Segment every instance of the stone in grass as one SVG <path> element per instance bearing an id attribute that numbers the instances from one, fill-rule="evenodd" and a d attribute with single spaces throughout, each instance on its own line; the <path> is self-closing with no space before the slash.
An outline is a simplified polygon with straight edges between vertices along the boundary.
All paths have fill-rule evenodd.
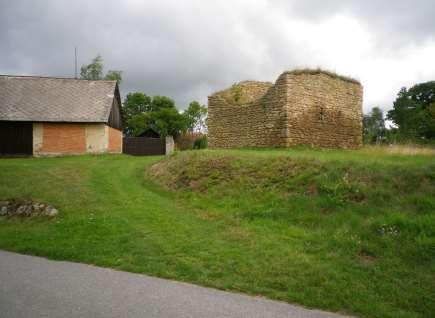
<path id="1" fill-rule="evenodd" d="M 58 214 L 58 210 L 52 206 L 40 203 L 30 201 L 16 200 L 12 200 L 8 201 L 0 201 L 0 216 L 11 216 L 9 217 L 16 216 L 24 217 L 39 216 L 48 216 L 52 217 Z"/>
<path id="2" fill-rule="evenodd" d="M 38 212 L 44 211 L 46 207 L 46 205 L 39 203 L 33 203 L 32 207 L 33 211 Z"/>
<path id="3" fill-rule="evenodd" d="M 4 216 L 8 214 L 8 206 L 0 206 L 0 216 Z"/>
<path id="4" fill-rule="evenodd" d="M 54 216 L 58 214 L 58 210 L 53 207 L 49 206 L 45 207 L 45 208 L 43 212 L 44 215 L 50 216 Z"/>
<path id="5" fill-rule="evenodd" d="M 33 211 L 32 210 L 32 206 L 27 204 L 19 205 L 15 212 L 15 215 L 24 216 L 31 216 Z"/>

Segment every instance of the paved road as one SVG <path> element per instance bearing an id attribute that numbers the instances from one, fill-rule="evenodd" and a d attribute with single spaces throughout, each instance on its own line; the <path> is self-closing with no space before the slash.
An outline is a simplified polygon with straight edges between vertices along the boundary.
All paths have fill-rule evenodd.
<path id="1" fill-rule="evenodd" d="M 310 310 L 284 303 L 211 289 L 142 275 L 123 272 L 78 263 L 52 261 L 42 258 L 0 251 L 0 317 L 102 317 L 106 318 L 113 317 L 187 317 L 192 318 L 201 317 L 301 317 L 342 317 L 337 315 L 315 310 Z"/>

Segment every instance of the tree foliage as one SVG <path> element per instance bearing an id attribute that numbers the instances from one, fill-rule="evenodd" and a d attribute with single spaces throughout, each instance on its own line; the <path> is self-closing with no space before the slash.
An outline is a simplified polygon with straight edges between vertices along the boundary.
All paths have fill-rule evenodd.
<path id="1" fill-rule="evenodd" d="M 173 108 L 162 108 L 156 111 L 151 111 L 149 114 L 149 119 L 148 126 L 159 132 L 161 136 L 166 136 L 170 135 L 175 137 L 186 130 L 186 124 L 185 117 L 180 114 L 174 106 Z"/>
<path id="2" fill-rule="evenodd" d="M 387 118 L 393 121 L 398 126 L 397 133 L 404 139 L 412 140 L 431 141 L 435 140 L 435 81 L 418 84 L 410 88 L 409 90 L 405 87 L 400 90 L 396 99 L 393 105 L 393 109 L 388 112 Z"/>
<path id="3" fill-rule="evenodd" d="M 187 130 L 187 122 L 185 116 L 179 113 L 175 106 L 174 101 L 168 97 L 164 96 L 156 96 L 152 97 L 140 92 L 136 92 L 134 93 L 129 93 L 126 97 L 123 104 L 123 115 L 124 125 L 123 125 L 125 134 L 129 136 L 135 136 L 139 135 L 147 129 L 151 128 L 158 132 L 160 135 L 165 136 L 169 135 L 176 136 Z"/>
<path id="4" fill-rule="evenodd" d="M 384 117 L 382 110 L 378 107 L 374 107 L 369 114 L 364 115 L 363 120 L 363 135 L 364 143 L 380 143 L 384 139 L 386 132 Z"/>
<path id="5" fill-rule="evenodd" d="M 150 104 L 150 111 L 153 112 L 157 112 L 166 109 L 176 109 L 174 101 L 170 98 L 165 96 L 161 96 L 157 95 L 152 98 Z"/>
<path id="6" fill-rule="evenodd" d="M 82 79 L 93 80 L 100 80 L 102 79 L 103 71 L 103 60 L 101 56 L 97 55 L 92 61 L 89 65 L 82 65 L 80 74 Z"/>
<path id="7" fill-rule="evenodd" d="M 120 84 L 122 80 L 122 71 L 113 70 L 109 70 L 103 78 L 103 71 L 104 67 L 102 55 L 97 55 L 91 62 L 90 64 L 84 65 L 81 68 L 80 75 L 81 79 L 94 80 L 116 80 Z"/>
<path id="8" fill-rule="evenodd" d="M 200 132 L 205 130 L 206 128 L 206 122 L 205 124 L 207 113 L 207 107 L 203 105 L 201 105 L 196 101 L 192 101 L 189 105 L 189 107 L 184 111 L 183 115 L 185 116 L 187 124 L 187 128 L 189 132 Z"/>
<path id="9" fill-rule="evenodd" d="M 118 82 L 119 85 L 122 80 L 122 71 L 113 70 L 109 70 L 104 78 L 104 80 L 114 80 Z"/>

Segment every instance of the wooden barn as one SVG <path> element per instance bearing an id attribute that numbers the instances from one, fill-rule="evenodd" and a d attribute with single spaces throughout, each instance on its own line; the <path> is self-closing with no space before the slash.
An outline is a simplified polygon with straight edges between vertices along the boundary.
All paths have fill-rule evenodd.
<path id="1" fill-rule="evenodd" d="M 0 155 L 52 155 L 98 153 L 122 153 L 122 125 L 120 109 L 121 105 L 119 89 L 116 81 L 96 81 L 66 78 L 41 77 L 33 76 L 8 76 L 0 75 Z"/>

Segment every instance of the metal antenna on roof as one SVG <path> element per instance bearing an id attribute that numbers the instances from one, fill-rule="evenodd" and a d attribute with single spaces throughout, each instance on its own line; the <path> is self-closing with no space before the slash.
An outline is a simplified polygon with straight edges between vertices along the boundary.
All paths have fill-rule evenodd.
<path id="1" fill-rule="evenodd" d="M 76 80 L 78 78 L 77 65 L 77 47 L 75 47 L 74 50 L 75 55 L 74 64 L 75 70 L 74 68 L 75 72 L 75 76 Z"/>

